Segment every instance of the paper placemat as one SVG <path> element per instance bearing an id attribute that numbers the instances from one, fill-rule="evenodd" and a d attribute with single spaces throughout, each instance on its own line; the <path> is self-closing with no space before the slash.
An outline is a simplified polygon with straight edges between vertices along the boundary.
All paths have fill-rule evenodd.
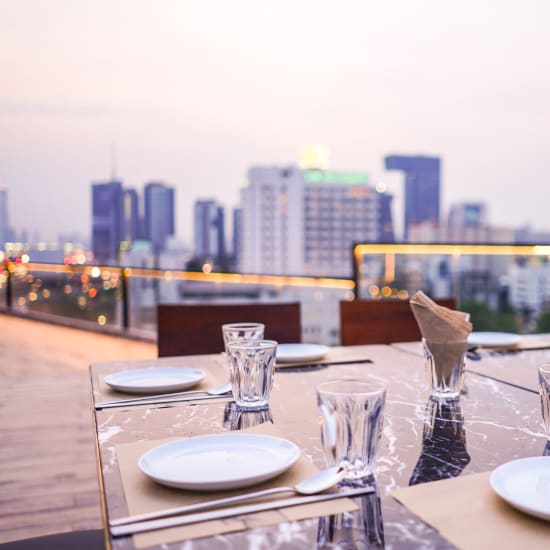
<path id="1" fill-rule="evenodd" d="M 550 546 L 550 523 L 522 513 L 510 506 L 494 493 L 489 484 L 490 472 L 431 482 L 395 490 L 390 494 L 412 512 L 437 530 L 446 539 L 459 548 L 467 550 L 485 550 L 489 548 L 497 548 L 501 550 L 515 550 L 522 548 L 533 550 L 548 550 Z"/>
<path id="2" fill-rule="evenodd" d="M 206 493 L 186 491 L 162 486 L 147 478 L 138 468 L 138 461 L 141 455 L 152 448 L 178 438 L 116 445 L 116 452 L 129 514 L 134 515 L 193 503 L 238 493 L 282 486 L 292 486 L 316 472 L 317 468 L 303 456 L 286 472 L 272 480 L 240 491 L 226 491 L 218 493 Z M 145 547 L 194 538 L 210 536 L 280 523 L 356 510 L 357 506 L 351 500 L 343 498 L 336 500 L 292 507 L 221 520 L 217 520 L 134 535 L 134 543 L 137 548 Z M 272 424 L 263 424 L 248 430 L 243 430 L 243 433 L 258 433 L 282 437 Z M 286 493 L 271 498 L 291 498 L 292 494 Z"/>
<path id="3" fill-rule="evenodd" d="M 282 362 L 276 362 L 276 368 L 292 367 L 312 365 L 313 366 L 342 362 L 348 362 L 359 361 L 364 362 L 370 360 L 366 355 L 364 350 L 357 350 L 355 347 L 341 346 L 331 347 L 325 356 L 317 360 L 312 361 Z"/>
<path id="4" fill-rule="evenodd" d="M 113 389 L 105 383 L 104 376 L 100 376 L 98 387 L 99 389 L 99 397 L 95 402 L 100 402 L 121 399 L 128 399 L 134 397 L 144 397 L 150 394 L 138 394 L 118 391 Z M 215 372 L 211 372 L 215 369 L 201 369 L 206 373 L 206 377 L 201 382 L 194 386 L 187 389 L 188 391 L 197 390 L 207 390 L 215 387 L 220 386 L 228 381 L 226 373 L 216 368 Z M 159 365 L 159 368 L 165 367 L 169 365 Z M 153 399 L 156 395 L 151 393 L 150 395 Z M 155 368 L 155 366 L 151 364 L 151 368 Z M 149 367 L 141 367 L 145 368 Z M 166 392 L 158 392 L 162 393 Z"/>

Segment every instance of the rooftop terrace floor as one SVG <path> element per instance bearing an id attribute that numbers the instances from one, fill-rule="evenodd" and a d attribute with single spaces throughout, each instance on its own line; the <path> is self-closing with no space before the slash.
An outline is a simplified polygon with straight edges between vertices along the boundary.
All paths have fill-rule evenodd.
<path id="1" fill-rule="evenodd" d="M 0 488 L 0 543 L 53 533 L 75 530 L 101 528 L 101 523 L 88 368 L 92 362 L 156 357 L 156 344 L 96 333 L 0 314 Z"/>

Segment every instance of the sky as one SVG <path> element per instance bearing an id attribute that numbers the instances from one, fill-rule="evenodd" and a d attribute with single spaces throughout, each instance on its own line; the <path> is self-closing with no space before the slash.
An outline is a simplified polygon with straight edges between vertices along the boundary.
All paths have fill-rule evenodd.
<path id="1" fill-rule="evenodd" d="M 309 144 L 323 144 L 329 149 L 332 170 L 368 172 L 372 182 L 384 181 L 395 196 L 396 222 L 402 223 L 403 176 L 383 169 L 387 154 L 434 155 L 442 158 L 442 211 L 460 201 L 486 201 L 491 224 L 550 229 L 547 213 L 550 197 L 547 160 L 550 149 L 550 3 L 546 0 L 464 0 L 457 2 L 434 0 L 184 0 L 0 0 L 0 184 L 8 187 L 10 226 L 52 240 L 60 233 L 89 236 L 91 228 L 91 182 L 109 180 L 114 172 L 125 186 L 140 189 L 150 180 L 163 181 L 176 188 L 178 238 L 192 243 L 192 205 L 197 198 L 216 198 L 229 209 L 237 206 L 248 168 L 253 164 L 285 165 L 297 162 L 301 149 Z"/>

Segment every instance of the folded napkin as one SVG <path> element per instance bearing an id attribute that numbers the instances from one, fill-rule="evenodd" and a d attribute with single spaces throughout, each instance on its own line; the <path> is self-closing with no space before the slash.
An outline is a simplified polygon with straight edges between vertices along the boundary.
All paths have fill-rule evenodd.
<path id="1" fill-rule="evenodd" d="M 431 482 L 395 490 L 390 494 L 424 521 L 439 531 L 440 535 L 457 547 L 466 550 L 484 550 L 488 548 L 497 548 L 501 550 L 515 550 L 519 548 L 527 548 L 531 550 L 547 550 L 550 546 L 550 523 L 524 514 L 511 507 L 493 492 L 489 484 L 490 472 Z"/>
<path id="2" fill-rule="evenodd" d="M 421 291 L 417 291 L 410 300 L 410 305 L 419 327 L 423 338 L 429 341 L 436 342 L 452 342 L 465 341 L 472 330 L 472 325 L 469 321 L 469 314 L 464 312 L 453 310 L 437 304 Z"/>
<path id="3" fill-rule="evenodd" d="M 351 500 L 343 498 L 330 501 L 301 505 L 231 518 L 210 521 L 138 534 L 133 537 L 135 548 L 142 548 L 195 538 L 209 536 L 243 530 L 251 528 L 357 510 L 357 506 Z M 205 493 L 181 490 L 163 486 L 154 482 L 145 476 L 138 468 L 139 457 L 150 449 L 174 439 L 145 441 L 116 445 L 116 453 L 125 497 L 129 514 L 138 514 L 180 506 L 231 495 L 231 491 Z M 234 494 L 281 486 L 291 486 L 315 473 L 317 469 L 305 456 L 301 457 L 290 469 L 273 479 L 256 486 L 234 491 Z M 242 430 L 242 433 L 255 433 L 282 437 L 277 428 L 268 422 L 250 429 Z M 284 499 L 291 498 L 289 493 L 271 497 Z M 188 435 L 204 435 L 194 433 Z"/>

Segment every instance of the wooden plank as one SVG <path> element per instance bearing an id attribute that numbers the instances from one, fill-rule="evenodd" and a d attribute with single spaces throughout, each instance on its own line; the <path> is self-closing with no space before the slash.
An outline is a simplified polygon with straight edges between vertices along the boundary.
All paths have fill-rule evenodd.
<path id="1" fill-rule="evenodd" d="M 101 361 L 154 358 L 157 352 L 155 344 L 73 329 L 0 314 L 0 471 L 0 543 L 65 531 L 101 528 L 101 521 L 88 370 L 89 363 Z"/>

